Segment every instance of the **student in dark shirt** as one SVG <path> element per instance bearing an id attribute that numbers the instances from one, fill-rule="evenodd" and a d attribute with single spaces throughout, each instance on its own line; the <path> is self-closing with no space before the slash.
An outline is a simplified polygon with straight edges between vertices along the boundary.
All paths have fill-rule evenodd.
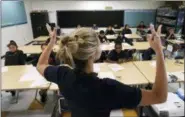
<path id="1" fill-rule="evenodd" d="M 59 61 L 58 63 L 56 59 L 56 54 L 52 51 L 48 60 L 48 63 L 51 65 L 55 65 L 53 66 L 59 65 Z M 44 89 L 42 90 L 40 90 L 39 93 L 41 97 L 41 102 L 44 103 L 46 102 L 47 98 L 47 88 L 46 90 Z M 42 52 L 43 52 L 46 47 L 47 47 L 47 43 L 43 44 L 42 43 L 41 48 Z M 40 54 L 38 57 L 36 61 L 37 61 L 36 63 L 38 63 L 39 56 L 40 58 L 40 56 L 42 53 Z"/>
<path id="2" fill-rule="evenodd" d="M 107 42 L 107 37 L 106 39 L 105 32 L 102 30 L 101 30 L 98 37 L 99 37 L 100 42 L 103 43 Z"/>
<path id="3" fill-rule="evenodd" d="M 175 35 L 173 27 L 172 29 L 171 27 L 168 31 L 167 35 L 166 33 L 166 38 L 167 40 L 171 40 L 175 39 Z"/>
<path id="4" fill-rule="evenodd" d="M 59 87 L 60 92 L 65 98 L 69 104 L 69 108 L 72 114 L 71 117 L 109 117 L 111 110 L 126 108 L 135 108 L 138 106 L 145 106 L 153 104 L 162 103 L 166 101 L 167 95 L 167 77 L 166 73 L 162 48 L 159 35 L 160 31 L 159 30 L 157 34 L 154 30 L 152 35 L 148 37 L 151 47 L 155 50 L 157 54 L 156 73 L 156 79 L 154 83 L 152 90 L 147 90 L 129 86 L 120 82 L 119 81 L 107 78 L 101 79 L 93 71 L 93 65 L 94 61 L 98 59 L 101 53 L 100 46 L 100 42 L 96 35 L 96 33 L 94 30 L 87 28 L 81 28 L 76 30 L 69 36 L 62 39 L 63 42 L 60 48 L 62 50 L 57 53 L 60 60 L 67 60 L 64 62 L 70 66 L 54 66 L 48 65 L 48 59 L 56 40 L 56 33 L 49 30 L 50 35 L 52 39 L 42 54 L 37 65 L 37 69 L 48 81 L 55 82 Z M 74 69 L 68 67 L 73 65 Z"/>
<path id="5" fill-rule="evenodd" d="M 96 24 L 93 24 L 93 25 L 92 29 L 97 30 L 98 28 Z"/>
<path id="6" fill-rule="evenodd" d="M 112 28 L 112 26 L 109 26 L 106 31 L 106 35 L 114 35 L 115 33 Z"/>
<path id="7" fill-rule="evenodd" d="M 18 47 L 15 41 L 11 40 L 9 44 L 7 46 L 9 50 L 10 51 L 6 52 L 5 57 L 5 66 L 20 65 L 25 65 L 26 55 L 24 55 L 23 51 L 19 50 L 18 51 Z M 14 95 L 15 97 L 16 92 L 14 91 L 10 91 L 13 97 Z"/>
<path id="8" fill-rule="evenodd" d="M 127 39 L 125 36 L 125 34 L 132 34 L 132 33 L 131 29 L 130 29 L 128 24 L 126 24 L 122 32 L 123 37 L 125 40 L 125 42 L 131 45 L 133 45 L 132 41 L 133 43 L 133 40 L 131 39 Z"/>
<path id="9" fill-rule="evenodd" d="M 142 30 L 146 29 L 146 27 L 143 21 L 142 20 L 138 26 L 137 27 L 138 32 L 139 31 L 144 31 Z"/>
<path id="10" fill-rule="evenodd" d="M 110 52 L 108 55 L 107 62 L 112 63 L 120 63 L 125 62 L 123 61 L 127 59 L 127 53 L 126 52 L 122 50 L 122 43 L 118 41 L 116 41 L 115 44 L 115 49 L 114 49 L 111 51 Z"/>

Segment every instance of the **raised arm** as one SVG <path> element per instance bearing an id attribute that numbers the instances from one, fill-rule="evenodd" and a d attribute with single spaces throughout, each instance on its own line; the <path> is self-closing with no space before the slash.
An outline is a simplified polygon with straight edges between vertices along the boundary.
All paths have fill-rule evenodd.
<path id="1" fill-rule="evenodd" d="M 46 27 L 47 25 L 47 29 L 49 33 L 50 37 L 50 41 L 48 45 L 42 53 L 37 64 L 37 69 L 39 72 L 40 73 L 44 76 L 44 73 L 45 69 L 50 65 L 48 63 L 49 57 L 52 51 L 53 46 L 54 47 L 56 40 L 56 30 L 55 28 L 52 32 L 51 29 L 51 28 L 47 23 Z"/>
<path id="2" fill-rule="evenodd" d="M 152 90 L 142 90 L 142 97 L 140 105 L 144 106 L 153 104 L 162 103 L 166 101 L 167 97 L 167 76 L 165 67 L 164 56 L 163 54 L 161 40 L 159 35 L 161 34 L 161 28 L 162 26 L 160 25 L 157 32 L 155 32 L 154 28 L 151 29 L 152 33 L 152 35 L 149 35 L 147 38 L 149 42 L 151 47 L 153 48 L 156 53 L 156 75 L 155 82 L 152 88 Z"/>

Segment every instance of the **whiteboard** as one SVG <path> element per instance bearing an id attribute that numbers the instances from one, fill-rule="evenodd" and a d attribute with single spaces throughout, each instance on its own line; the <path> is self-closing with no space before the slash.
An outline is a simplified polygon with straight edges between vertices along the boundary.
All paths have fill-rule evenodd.
<path id="1" fill-rule="evenodd" d="M 124 24 L 129 24 L 130 27 L 137 27 L 141 21 L 144 21 L 145 25 L 149 25 L 151 23 L 155 24 L 153 23 L 155 23 L 156 11 L 157 10 L 125 10 L 124 15 Z"/>
<path id="2" fill-rule="evenodd" d="M 23 24 L 27 23 L 27 19 L 25 10 L 24 3 L 23 1 L 2 1 L 2 22 L 1 27 L 5 27 L 10 26 Z"/>

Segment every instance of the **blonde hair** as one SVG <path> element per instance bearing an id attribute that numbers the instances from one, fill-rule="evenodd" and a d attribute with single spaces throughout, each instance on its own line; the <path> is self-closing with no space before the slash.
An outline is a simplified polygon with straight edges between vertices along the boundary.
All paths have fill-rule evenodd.
<path id="1" fill-rule="evenodd" d="M 81 60 L 83 61 L 88 60 L 89 57 L 94 56 L 100 56 L 98 55 L 97 54 L 99 49 L 100 43 L 99 39 L 95 31 L 89 28 L 80 28 L 76 30 L 68 36 L 66 36 L 61 40 L 59 52 L 58 50 L 57 54 L 57 58 L 61 61 L 62 61 L 66 64 L 70 65 L 71 66 L 75 66 L 75 61 L 73 60 Z"/>

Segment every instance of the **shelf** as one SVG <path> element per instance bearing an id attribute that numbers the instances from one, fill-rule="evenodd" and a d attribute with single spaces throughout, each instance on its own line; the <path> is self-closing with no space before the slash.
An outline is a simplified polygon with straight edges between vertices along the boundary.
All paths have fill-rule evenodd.
<path id="1" fill-rule="evenodd" d="M 160 22 L 156 22 L 159 24 L 160 24 L 171 27 L 175 27 L 177 25 L 168 24 Z"/>
<path id="2" fill-rule="evenodd" d="M 175 19 L 178 17 L 176 16 L 167 16 L 161 15 L 157 15 L 157 17 L 162 17 L 166 18 Z"/>

